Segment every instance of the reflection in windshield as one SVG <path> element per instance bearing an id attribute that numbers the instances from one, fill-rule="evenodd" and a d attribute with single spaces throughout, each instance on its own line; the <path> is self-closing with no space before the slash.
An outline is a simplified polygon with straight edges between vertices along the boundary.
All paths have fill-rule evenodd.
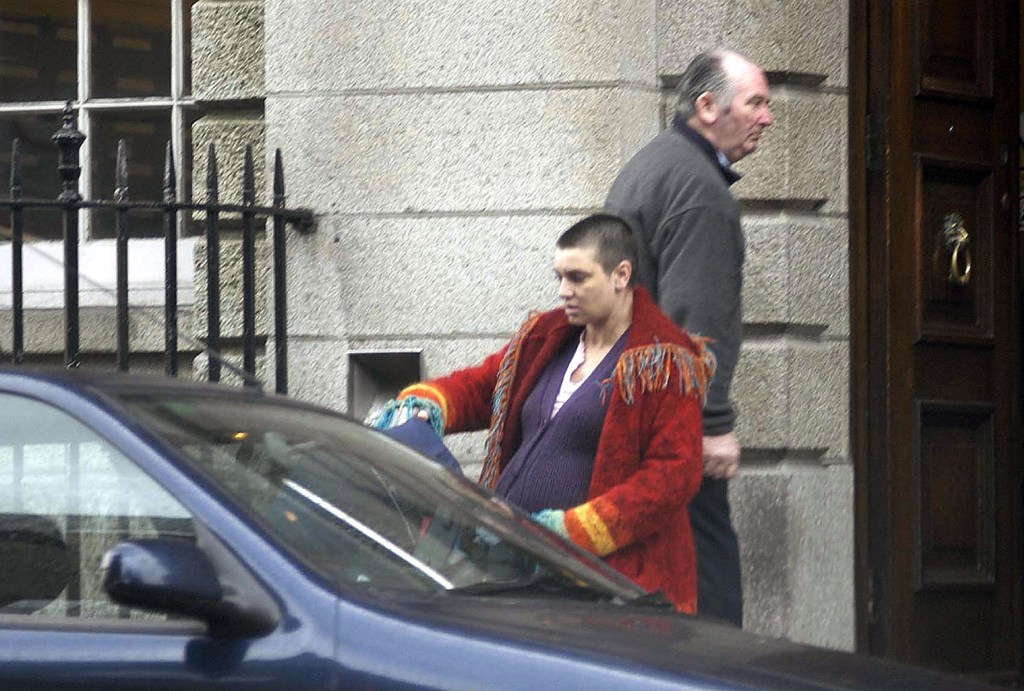
<path id="1" fill-rule="evenodd" d="M 349 525 L 373 541 L 388 549 L 396 556 L 431 578 L 448 590 L 454 586 L 443 576 L 427 565 L 414 559 L 406 552 L 382 535 L 344 512 L 317 495 L 313 492 L 290 480 L 284 480 L 285 486 L 299 494 L 328 513 Z"/>
<path id="2" fill-rule="evenodd" d="M 157 434 L 176 447 L 263 524 L 278 542 L 335 583 L 383 591 L 430 592 L 438 591 L 493 592 L 543 583 L 548 591 L 552 583 L 585 596 L 635 596 L 639 592 L 566 559 L 564 564 L 528 544 L 536 539 L 513 526 L 513 512 L 505 505 L 496 503 L 469 482 L 395 442 L 356 423 L 318 411 L 249 397 L 189 395 L 158 396 L 127 394 L 121 400 Z M 548 553 L 565 548 L 545 545 Z"/>

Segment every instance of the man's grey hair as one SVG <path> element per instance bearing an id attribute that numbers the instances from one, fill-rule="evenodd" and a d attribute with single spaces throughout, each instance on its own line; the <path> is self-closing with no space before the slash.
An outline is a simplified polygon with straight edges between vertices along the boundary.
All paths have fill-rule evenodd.
<path id="1" fill-rule="evenodd" d="M 688 120 L 696 114 L 696 100 L 703 94 L 710 91 L 722 105 L 725 112 L 729 111 L 735 92 L 735 84 L 723 65 L 725 58 L 734 56 L 747 59 L 735 51 L 719 49 L 698 54 L 690 63 L 683 74 L 677 87 L 678 99 L 676 108 L 677 112 L 683 119 Z"/>

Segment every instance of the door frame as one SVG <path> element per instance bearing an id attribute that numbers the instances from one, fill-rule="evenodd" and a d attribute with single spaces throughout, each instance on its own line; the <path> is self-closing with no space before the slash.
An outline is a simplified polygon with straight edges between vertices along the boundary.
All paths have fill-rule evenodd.
<path id="1" fill-rule="evenodd" d="M 873 313 L 885 314 L 887 277 L 885 257 L 873 249 L 869 229 L 878 220 L 879 205 L 870 205 L 871 194 L 884 194 L 884 167 L 879 155 L 884 148 L 883 134 L 869 115 L 883 110 L 882 88 L 871 90 L 876 84 L 888 87 L 888 74 L 883 70 L 870 71 L 869 49 L 881 50 L 888 59 L 888 41 L 878 40 L 880 35 L 888 36 L 888 3 L 869 0 L 850 0 L 849 119 L 849 192 L 851 311 L 851 450 L 854 464 L 855 594 L 856 651 L 882 655 L 890 648 L 888 619 L 891 609 L 885 579 L 877 579 L 874 574 L 886 571 L 889 563 L 888 541 L 882 538 L 889 532 L 890 518 L 889 511 L 871 511 L 870 507 L 887 503 L 882 488 L 889 487 L 886 469 L 868 462 L 870 457 L 887 458 L 888 450 L 886 396 L 877 396 L 870 382 L 885 386 L 884 359 L 871 354 L 883 352 L 887 337 L 887 319 L 872 320 Z"/>

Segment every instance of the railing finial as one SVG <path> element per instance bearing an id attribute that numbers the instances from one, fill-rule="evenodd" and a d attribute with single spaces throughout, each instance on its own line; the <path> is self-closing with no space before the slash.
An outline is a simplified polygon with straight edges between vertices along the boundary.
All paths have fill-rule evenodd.
<path id="1" fill-rule="evenodd" d="M 81 201 L 81 196 L 78 190 L 78 181 L 81 174 L 79 151 L 86 137 L 77 127 L 77 117 L 70 100 L 65 103 L 63 111 L 63 126 L 52 137 L 59 150 L 59 163 L 58 168 L 62 183 L 62 190 L 58 198 L 62 202 L 67 203 Z"/>

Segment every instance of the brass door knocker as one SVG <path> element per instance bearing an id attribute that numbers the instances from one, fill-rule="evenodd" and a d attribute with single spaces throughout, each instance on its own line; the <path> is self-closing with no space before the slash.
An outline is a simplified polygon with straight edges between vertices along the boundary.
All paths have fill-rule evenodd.
<path id="1" fill-rule="evenodd" d="M 970 238 L 961 213 L 949 213 L 944 218 L 943 238 L 949 258 L 949 266 L 948 281 L 953 285 L 962 287 L 969 283 L 972 267 L 970 248 Z"/>

